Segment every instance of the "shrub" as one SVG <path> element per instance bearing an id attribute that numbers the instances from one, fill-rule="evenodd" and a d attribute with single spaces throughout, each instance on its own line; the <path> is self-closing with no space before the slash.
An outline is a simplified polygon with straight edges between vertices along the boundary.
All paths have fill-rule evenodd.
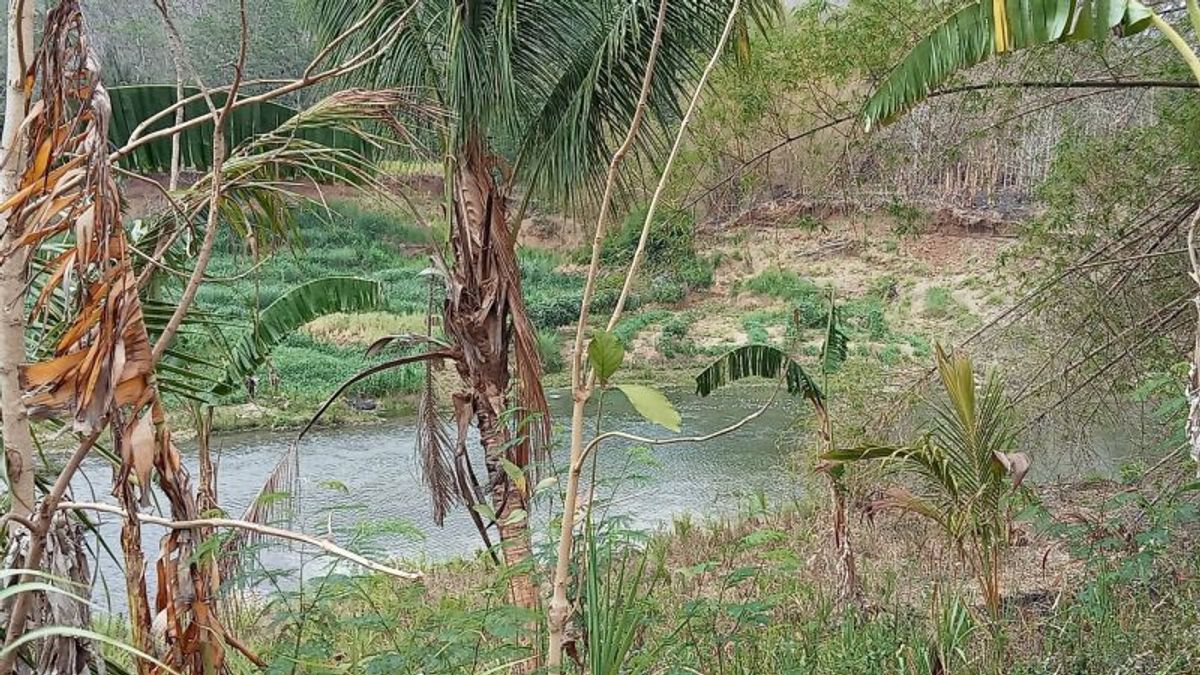
<path id="1" fill-rule="evenodd" d="M 926 291 L 923 311 L 926 316 L 939 319 L 950 318 L 964 311 L 963 305 L 954 298 L 952 292 L 945 287 L 933 286 Z"/>
<path id="2" fill-rule="evenodd" d="M 694 356 L 698 351 L 696 344 L 687 337 L 690 328 L 696 317 L 690 311 L 688 313 L 672 315 L 664 324 L 658 343 L 658 351 L 664 358 L 674 358 L 678 356 Z"/>
<path id="3" fill-rule="evenodd" d="M 561 338 L 557 330 L 547 329 L 537 331 L 537 346 L 545 373 L 550 374 L 562 372 L 565 368 L 565 362 L 561 349 Z"/>

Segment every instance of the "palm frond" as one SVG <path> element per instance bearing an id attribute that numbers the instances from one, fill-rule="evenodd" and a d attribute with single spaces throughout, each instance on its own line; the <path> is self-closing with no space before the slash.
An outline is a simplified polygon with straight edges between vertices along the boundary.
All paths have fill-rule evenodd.
<path id="1" fill-rule="evenodd" d="M 123 147 L 130 139 L 135 129 L 145 121 L 176 104 L 176 88 L 174 84 L 141 84 L 114 87 L 109 90 L 113 105 L 113 118 L 108 130 L 108 141 L 115 147 Z M 231 148 L 242 144 L 260 135 L 275 131 L 301 112 L 276 102 L 262 101 L 233 109 L 226 123 L 226 137 Z M 181 167 L 206 172 L 211 168 L 213 124 L 209 122 L 188 128 L 179 134 Z M 121 166 L 141 172 L 160 172 L 170 170 L 172 145 L 170 136 L 145 143 L 121 159 Z M 308 128 L 298 131 L 301 138 L 322 145 L 362 154 L 369 153 L 369 146 L 363 139 L 331 129 Z M 191 120 L 209 113 L 208 105 L 196 87 L 184 87 L 184 99 L 195 99 L 184 105 L 184 121 Z M 169 114 L 146 126 L 141 136 L 175 125 L 175 114 Z M 212 94 L 214 104 L 219 107 L 224 105 L 226 94 L 217 92 Z"/>
<path id="2" fill-rule="evenodd" d="M 442 138 L 451 152 L 466 138 L 481 135 L 492 138 L 494 151 L 514 167 L 515 179 L 560 202 L 581 186 L 593 187 L 638 104 L 641 77 L 650 47 L 660 0 L 486 0 L 468 3 L 425 2 L 416 7 L 402 26 L 395 21 L 408 7 L 408 3 L 387 3 L 379 10 L 373 0 L 306 0 L 305 8 L 320 42 L 328 44 L 357 22 L 367 20 L 361 31 L 337 44 L 339 54 L 355 53 L 387 33 L 395 37 L 388 52 L 355 75 L 367 86 L 416 88 L 439 101 L 454 119 L 450 132 Z M 639 142 L 642 151 L 665 148 L 667 128 L 680 118 L 680 102 L 700 72 L 701 55 L 711 52 L 731 5 L 731 0 L 671 0 L 648 108 L 650 120 Z M 779 0 L 743 1 L 744 24 L 765 25 L 782 14 Z"/>
<path id="3" fill-rule="evenodd" d="M 420 476 L 429 494 L 434 523 L 441 526 L 450 507 L 459 496 L 457 479 L 454 466 L 453 445 L 447 432 L 447 424 L 439 409 L 434 384 L 432 363 L 426 362 L 425 384 L 418 403 L 416 436 L 414 446 Z"/>
<path id="4" fill-rule="evenodd" d="M 866 103 L 863 114 L 867 128 L 887 123 L 928 96 L 954 74 L 1004 52 L 1064 41 L 1101 37 L 1115 29 L 1122 35 L 1132 35 L 1149 26 L 1150 12 L 1137 0 L 1021 0 L 977 0 L 953 13 L 931 33 L 919 41 L 877 87 Z"/>
<path id="5" fill-rule="evenodd" d="M 823 398 L 820 388 L 799 363 L 783 350 L 767 345 L 751 344 L 735 348 L 713 362 L 696 377 L 698 395 L 707 396 L 716 390 L 744 378 L 752 377 L 777 379 L 783 376 L 786 368 L 786 383 L 789 394 L 803 396 L 817 401 Z"/>
<path id="6" fill-rule="evenodd" d="M 640 93 L 640 75 L 648 58 L 657 19 L 658 0 L 604 0 L 595 3 L 589 22 L 576 19 L 560 33 L 546 33 L 531 46 L 527 59 L 542 53 L 559 55 L 549 68 L 529 69 L 521 85 L 536 95 L 528 97 L 529 104 L 519 112 L 519 178 L 539 194 L 560 202 L 570 197 L 579 202 L 590 195 L 636 109 Z M 681 116 L 681 104 L 701 71 L 702 55 L 711 53 L 731 8 L 729 1 L 686 0 L 669 2 L 648 103 L 648 116 L 638 140 L 637 151 L 646 157 L 662 152 L 668 141 L 670 128 Z M 742 18 L 763 26 L 780 14 L 780 4 L 774 0 L 759 0 L 743 3 Z M 537 17 L 531 16 L 527 25 L 535 31 Z M 578 3 L 544 2 L 550 6 Z"/>

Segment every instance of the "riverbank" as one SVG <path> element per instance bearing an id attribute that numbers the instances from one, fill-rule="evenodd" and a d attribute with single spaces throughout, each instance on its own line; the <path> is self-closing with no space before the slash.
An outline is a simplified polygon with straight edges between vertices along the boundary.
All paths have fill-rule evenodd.
<path id="1" fill-rule="evenodd" d="M 670 214 L 654 227 L 644 278 L 636 285 L 629 310 L 613 331 L 627 348 L 626 378 L 688 386 L 694 373 L 732 347 L 754 341 L 789 347 L 801 358 L 815 358 L 830 301 L 837 305 L 851 341 L 848 371 L 869 375 L 868 389 L 889 388 L 928 365 L 934 342 L 948 342 L 980 325 L 1000 309 L 1012 288 L 998 262 L 1012 241 L 998 232 L 911 209 L 892 208 L 873 212 L 820 211 L 800 202 L 779 202 L 721 223 L 696 224 L 682 214 Z M 390 206 L 364 202 L 334 202 L 329 211 L 301 213 L 297 227 L 303 249 L 279 252 L 259 264 L 253 275 L 239 276 L 249 262 L 235 241 L 226 242 L 214 256 L 213 275 L 234 280 L 204 285 L 199 305 L 249 329 L 260 310 L 297 283 L 328 275 L 353 275 L 380 281 L 384 305 L 376 312 L 328 315 L 302 328 L 276 348 L 255 378 L 219 401 L 214 414 L 215 431 L 285 429 L 303 426 L 339 383 L 379 360 L 365 355 L 368 346 L 382 336 L 424 332 L 429 289 L 421 271 L 427 267 L 430 233 L 411 223 L 411 216 Z M 557 219 L 532 218 L 523 229 L 520 256 L 527 307 L 536 326 L 549 389 L 566 384 L 565 366 L 583 284 L 583 228 Z M 369 378 L 356 385 L 324 415 L 324 426 L 355 426 L 411 414 L 424 376 L 422 368 L 409 366 Z M 607 240 L 594 320 L 600 326 L 620 284 L 620 274 L 640 225 L 636 213 Z M 439 390 L 453 391 L 452 374 L 441 373 Z M 175 418 L 190 427 L 186 410 Z"/>
<path id="2" fill-rule="evenodd" d="M 729 516 L 705 519 L 683 514 L 646 536 L 616 520 L 604 522 L 605 541 L 636 543 L 633 557 L 605 558 L 614 620 L 634 621 L 635 672 L 884 674 L 983 673 L 1030 675 L 1050 673 L 1190 673 L 1200 666 L 1197 607 L 1200 585 L 1196 514 L 1170 478 L 1182 464 L 1132 482 L 1110 481 L 1030 486 L 1004 558 L 1003 603 L 995 616 L 983 607 L 972 579 L 937 527 L 917 517 L 884 510 L 868 517 L 856 506 L 850 520 L 850 540 L 856 553 L 862 597 L 848 602 L 837 598 L 838 574 L 831 550 L 824 493 L 792 503 L 748 498 Z M 352 573 L 310 578 L 304 592 L 280 592 L 245 606 L 232 620 L 241 635 L 271 635 L 250 641 L 251 649 L 278 668 L 303 662 L 305 672 L 432 673 L 499 672 L 529 654 L 522 641 L 531 620 L 544 632 L 543 616 L 505 604 L 504 580 L 483 557 L 422 566 L 425 577 L 416 583 Z M 539 571 L 549 570 L 551 546 L 535 546 Z M 233 672 L 253 672 L 236 654 Z"/>

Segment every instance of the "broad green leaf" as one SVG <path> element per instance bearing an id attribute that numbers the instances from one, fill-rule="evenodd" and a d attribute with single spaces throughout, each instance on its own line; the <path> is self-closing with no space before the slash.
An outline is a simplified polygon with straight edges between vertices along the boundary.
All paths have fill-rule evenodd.
<path id="1" fill-rule="evenodd" d="M 784 351 L 768 345 L 752 344 L 735 348 L 713 362 L 696 377 L 698 396 L 707 396 L 717 389 L 747 377 L 774 379 L 781 377 L 781 371 L 786 368 L 786 383 L 789 394 L 819 400 L 823 398 L 821 390 L 800 364 Z"/>
<path id="2" fill-rule="evenodd" d="M 1135 0 L 1054 0 L 1009 0 L 999 3 L 988 0 L 977 0 L 954 12 L 909 51 L 875 90 L 864 108 L 864 118 L 867 129 L 887 123 L 930 95 L 958 71 L 972 67 L 1002 52 L 1089 38 L 1106 39 L 1117 28 L 1119 36 L 1128 36 L 1144 30 L 1151 24 L 1152 14 L 1146 6 Z"/>
<path id="3" fill-rule="evenodd" d="M 505 473 L 520 493 L 524 495 L 526 491 L 527 482 L 524 470 L 518 465 L 504 457 L 500 457 L 500 463 Z"/>
<path id="4" fill-rule="evenodd" d="M 831 294 L 829 311 L 827 317 L 825 336 L 821 349 L 821 370 L 827 374 L 836 372 L 847 359 L 849 340 L 846 334 L 841 329 L 838 309 Z"/>
<path id="5" fill-rule="evenodd" d="M 177 103 L 175 84 L 140 84 L 108 87 L 112 105 L 112 115 L 107 135 L 114 148 L 127 143 L 136 127 L 146 120 Z M 269 100 L 238 107 L 233 110 L 226 124 L 227 147 L 232 148 L 263 134 L 272 133 L 302 112 Z M 210 121 L 182 131 L 179 135 L 181 163 L 184 168 L 206 171 L 211 167 L 213 126 Z M 288 131 L 299 138 L 322 146 L 350 151 L 362 156 L 370 156 L 374 151 L 364 138 L 327 126 L 312 125 Z M 122 166 L 142 172 L 165 172 L 171 168 L 172 140 L 170 136 L 164 136 L 141 146 L 121 159 Z M 209 113 L 208 104 L 202 97 L 184 105 L 186 121 Z M 175 114 L 170 113 L 148 126 L 142 136 L 174 126 Z M 223 106 L 226 94 L 217 92 L 212 95 L 216 106 Z M 195 87 L 184 87 L 184 97 L 189 98 L 200 93 Z"/>
<path id="6" fill-rule="evenodd" d="M 255 326 L 232 347 L 224 384 L 213 388 L 215 393 L 226 393 L 258 370 L 276 346 L 302 326 L 322 316 L 342 312 L 363 312 L 382 308 L 384 304 L 381 282 L 362 278 L 334 276 L 317 279 L 291 289 L 262 310 Z"/>
<path id="7" fill-rule="evenodd" d="M 493 522 L 496 522 L 496 511 L 491 505 L 483 502 L 479 502 L 474 505 L 474 510 L 482 516 Z"/>
<path id="8" fill-rule="evenodd" d="M 625 354 L 625 350 L 616 336 L 606 331 L 598 331 L 593 337 L 588 346 L 588 357 L 591 364 L 601 385 L 606 386 L 612 376 L 622 364 Z"/>
<path id="9" fill-rule="evenodd" d="M 533 493 L 537 494 L 557 484 L 559 480 L 554 475 L 541 480 L 535 485 Z"/>
<path id="10" fill-rule="evenodd" d="M 522 522 L 527 518 L 527 512 L 523 509 L 516 509 L 504 519 L 503 524 L 510 525 Z"/>
<path id="11" fill-rule="evenodd" d="M 681 416 L 664 394 L 657 390 L 647 386 L 626 384 L 616 386 L 628 399 L 634 407 L 645 419 L 675 432 L 679 432 L 681 427 Z"/>

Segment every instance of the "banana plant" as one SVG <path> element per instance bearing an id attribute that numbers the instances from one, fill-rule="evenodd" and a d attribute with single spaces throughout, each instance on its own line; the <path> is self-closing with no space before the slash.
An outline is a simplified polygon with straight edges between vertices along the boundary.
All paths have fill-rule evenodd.
<path id="1" fill-rule="evenodd" d="M 822 454 L 832 450 L 832 426 L 822 388 L 800 362 L 783 349 L 766 344 L 748 344 L 733 349 L 713 362 L 696 377 L 698 395 L 707 396 L 716 390 L 744 378 L 755 377 L 785 381 L 787 393 L 806 399 L 811 404 L 818 423 L 818 432 Z M 860 593 L 854 555 L 848 536 L 846 513 L 846 487 L 844 481 L 844 466 L 837 462 L 822 461 L 815 469 L 828 477 L 830 490 L 832 542 L 839 575 L 839 594 L 843 601 L 856 600 Z M 821 350 L 816 368 L 823 378 L 839 369 L 848 356 L 848 337 L 841 328 L 838 308 L 831 294 Z"/>
<path id="2" fill-rule="evenodd" d="M 863 114 L 867 129 L 890 122 L 927 97 L 956 73 L 1008 52 L 1039 46 L 1103 39 L 1110 35 L 1125 37 L 1140 33 L 1152 25 L 1165 35 L 1200 81 L 1200 59 L 1172 26 L 1139 0 L 976 0 L 953 13 L 914 46 L 876 88 L 866 103 Z M 1197 0 L 1188 0 L 1189 15 L 1194 27 L 1200 22 Z"/>
<path id="3" fill-rule="evenodd" d="M 909 442 L 897 445 L 871 444 L 825 452 L 824 459 L 834 462 L 878 460 L 895 462 L 903 473 L 916 480 L 916 491 L 896 486 L 872 504 L 873 509 L 901 509 L 927 518 L 941 528 L 975 573 L 986 605 L 993 611 L 1000 609 L 1000 571 L 1009 536 L 1010 505 L 1031 464 L 1028 454 L 1011 451 L 1016 441 L 1002 381 L 994 373 L 979 387 L 970 358 L 961 354 L 949 355 L 939 346 L 936 350 L 936 365 L 945 394 L 944 399 L 932 402 L 933 418 L 924 434 Z"/>
<path id="4" fill-rule="evenodd" d="M 1164 35 L 1200 84 L 1200 56 L 1172 25 L 1150 7 L 1137 0 L 977 0 L 952 14 L 912 48 L 883 80 L 868 99 L 863 110 L 864 123 L 867 129 L 890 122 L 907 110 L 929 96 L 955 73 L 1007 52 L 1039 46 L 1134 35 L 1152 26 Z M 1187 385 L 1189 412 L 1186 430 L 1193 460 L 1200 466 L 1200 328 L 1198 324 L 1197 338 Z M 1194 32 L 1200 36 L 1200 0 L 1186 0 L 1187 17 Z"/>

